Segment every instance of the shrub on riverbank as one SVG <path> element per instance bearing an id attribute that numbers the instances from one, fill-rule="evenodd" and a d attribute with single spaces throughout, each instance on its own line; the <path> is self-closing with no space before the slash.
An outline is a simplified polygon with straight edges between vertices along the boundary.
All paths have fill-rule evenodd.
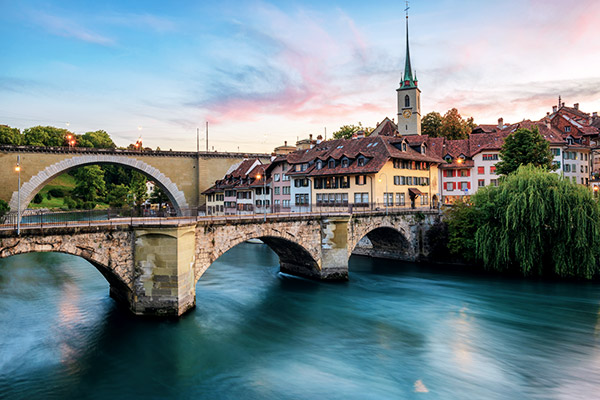
<path id="1" fill-rule="evenodd" d="M 502 180 L 499 186 L 482 188 L 472 197 L 471 202 L 452 209 L 447 216 L 449 235 L 449 248 L 452 253 L 466 255 L 483 264 L 485 268 L 500 271 L 516 271 L 528 276 L 548 276 L 590 278 L 598 273 L 600 241 L 600 212 L 597 201 L 588 188 L 574 184 L 560 176 L 532 166 L 523 166 Z"/>

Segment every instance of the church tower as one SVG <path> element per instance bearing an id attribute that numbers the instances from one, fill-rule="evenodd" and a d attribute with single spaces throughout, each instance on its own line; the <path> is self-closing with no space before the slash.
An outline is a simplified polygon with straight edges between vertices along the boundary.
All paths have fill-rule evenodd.
<path id="1" fill-rule="evenodd" d="M 421 135 L 421 120 L 420 97 L 420 90 L 418 87 L 418 81 L 415 73 L 413 78 L 413 72 L 411 66 L 409 47 L 408 22 L 408 5 L 406 11 L 406 56 L 405 61 L 404 76 L 397 91 L 398 101 L 398 110 L 397 121 L 398 131 L 400 135 Z"/>

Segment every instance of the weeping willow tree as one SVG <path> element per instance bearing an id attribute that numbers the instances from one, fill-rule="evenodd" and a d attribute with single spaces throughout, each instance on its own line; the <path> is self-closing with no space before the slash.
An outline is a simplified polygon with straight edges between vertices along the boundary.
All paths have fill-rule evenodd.
<path id="1" fill-rule="evenodd" d="M 574 184 L 556 174 L 529 165 L 522 166 L 514 173 L 507 176 L 499 187 L 489 187 L 479 191 L 473 198 L 473 206 L 477 209 L 481 219 L 475 235 L 476 253 L 486 267 L 496 270 L 517 270 L 528 276 L 553 276 L 590 278 L 598 272 L 598 260 L 600 244 L 600 214 L 598 204 L 588 188 Z"/>

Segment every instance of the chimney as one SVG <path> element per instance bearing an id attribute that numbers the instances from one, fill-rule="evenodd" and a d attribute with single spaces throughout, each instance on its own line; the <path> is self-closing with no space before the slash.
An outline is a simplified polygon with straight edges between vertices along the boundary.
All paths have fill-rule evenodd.
<path id="1" fill-rule="evenodd" d="M 577 110 L 579 110 L 579 103 L 575 103 L 574 105 L 574 109 Z"/>
<path id="2" fill-rule="evenodd" d="M 565 103 L 563 102 L 562 101 L 561 107 L 565 107 Z"/>
<path id="3" fill-rule="evenodd" d="M 352 134 L 352 139 L 357 139 L 358 137 L 357 133 L 356 132 Z"/>
<path id="4" fill-rule="evenodd" d="M 317 138 L 317 144 L 320 144 L 321 143 L 323 138 L 322 135 L 318 135 Z"/>
<path id="5" fill-rule="evenodd" d="M 364 130 L 360 130 L 356 132 L 357 138 L 363 138 L 365 137 L 365 133 Z"/>
<path id="6" fill-rule="evenodd" d="M 498 129 L 502 129 L 504 128 L 504 124 L 503 119 L 502 117 L 498 119 Z"/>
<path id="7" fill-rule="evenodd" d="M 312 141 L 313 139 L 313 135 L 311 134 L 309 134 L 309 140 Z"/>
<path id="8" fill-rule="evenodd" d="M 553 113 L 556 113 L 557 112 L 557 108 L 559 107 L 556 106 L 554 106 L 552 107 Z"/>
<path id="9" fill-rule="evenodd" d="M 547 112 L 546 114 L 547 118 L 550 114 L 550 112 Z"/>
<path id="10" fill-rule="evenodd" d="M 287 147 L 287 141 L 284 141 L 284 147 Z"/>
<path id="11" fill-rule="evenodd" d="M 598 116 L 598 113 L 597 112 L 593 112 L 592 116 L 595 118 L 599 117 Z"/>

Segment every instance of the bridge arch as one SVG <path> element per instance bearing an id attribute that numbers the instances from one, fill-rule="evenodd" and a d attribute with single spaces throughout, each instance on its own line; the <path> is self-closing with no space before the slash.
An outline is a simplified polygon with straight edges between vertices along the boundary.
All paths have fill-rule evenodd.
<path id="1" fill-rule="evenodd" d="M 310 243 L 299 243 L 299 239 L 288 232 L 268 228 L 263 231 L 242 232 L 237 229 L 235 234 L 227 235 L 217 235 L 221 240 L 216 240 L 206 245 L 206 240 L 199 234 L 197 240 L 205 243 L 197 243 L 197 261 L 195 271 L 195 279 L 196 283 L 207 269 L 222 255 L 239 244 L 252 239 L 259 239 L 275 252 L 279 258 L 281 272 L 286 272 L 311 278 L 319 278 L 321 269 L 319 252 L 320 244 L 317 239 L 316 244 Z M 228 231 L 230 227 L 223 227 Z"/>
<path id="2" fill-rule="evenodd" d="M 15 210 L 19 209 L 23 212 L 27 207 L 37 193 L 48 183 L 57 176 L 63 173 L 76 168 L 90 165 L 113 164 L 128 167 L 140 172 L 154 181 L 166 194 L 176 210 L 178 215 L 182 215 L 184 209 L 188 208 L 188 204 L 183 193 L 171 179 L 166 176 L 156 168 L 142 161 L 132 158 L 107 154 L 92 154 L 88 155 L 75 156 L 71 158 L 65 159 L 47 167 L 35 175 L 21 186 L 21 201 L 19 205 L 18 191 L 13 192 L 9 205 L 11 210 Z"/>
<path id="3" fill-rule="evenodd" d="M 355 230 L 352 235 L 352 239 L 349 243 L 349 247 L 348 258 L 353 254 L 363 254 L 381 258 L 404 259 L 411 259 L 413 251 L 410 240 L 410 233 L 407 229 L 389 224 L 383 224 L 379 226 L 367 226 Z M 368 238 L 369 247 L 360 247 L 359 244 L 364 238 Z"/>
<path id="4" fill-rule="evenodd" d="M 115 233 L 111 238 L 116 246 L 102 246 L 102 239 L 112 235 L 102 234 L 93 234 L 88 241 L 84 242 L 78 240 L 52 235 L 41 237 L 24 236 L 11 238 L 4 238 L 0 240 L 0 259 L 27 253 L 44 253 L 51 252 L 67 254 L 83 258 L 91 264 L 103 275 L 110 285 L 111 295 L 118 294 L 121 298 L 124 293 L 130 293 L 132 289 L 132 281 L 133 261 L 128 248 L 118 250 L 120 244 L 126 244 L 131 242 L 125 233 Z"/>

